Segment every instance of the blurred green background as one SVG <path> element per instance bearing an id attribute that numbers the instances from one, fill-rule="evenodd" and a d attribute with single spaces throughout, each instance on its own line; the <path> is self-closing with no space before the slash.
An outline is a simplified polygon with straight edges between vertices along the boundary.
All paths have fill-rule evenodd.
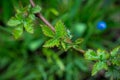
<path id="1" fill-rule="evenodd" d="M 6 25 L 7 21 L 13 16 L 15 15 L 15 9 L 17 8 L 24 7 L 30 4 L 28 0 L 1 0 L 0 3 L 0 80 L 105 80 L 109 79 L 106 76 L 99 74 L 95 76 L 91 76 L 91 68 L 93 63 L 88 61 L 83 58 L 83 55 L 76 51 L 70 50 L 66 52 L 60 51 L 60 50 L 56 48 L 48 49 L 43 48 L 42 46 L 46 38 L 42 33 L 41 29 L 42 28 L 38 26 L 43 23 L 39 20 L 36 21 L 35 31 L 34 34 L 31 34 L 24 32 L 24 34 L 20 39 L 16 40 L 15 40 L 11 34 L 11 32 L 12 28 Z M 41 12 L 47 20 L 51 22 L 54 25 L 58 19 L 63 21 L 66 27 L 70 30 L 73 37 L 72 39 L 74 40 L 78 38 L 83 38 L 84 42 L 80 45 L 83 49 L 87 50 L 88 48 L 92 49 L 96 49 L 100 48 L 101 49 L 110 50 L 115 47 L 119 45 L 120 45 L 120 0 L 34 0 L 36 4 L 40 5 L 42 7 L 42 11 Z M 99 21 L 104 21 L 108 24 L 106 29 L 102 31 L 97 29 L 96 26 Z"/>

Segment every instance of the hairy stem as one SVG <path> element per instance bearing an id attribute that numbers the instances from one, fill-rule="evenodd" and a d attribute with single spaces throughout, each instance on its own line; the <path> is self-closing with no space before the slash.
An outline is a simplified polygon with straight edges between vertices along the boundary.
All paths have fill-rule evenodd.
<path id="1" fill-rule="evenodd" d="M 35 16 L 42 20 L 47 26 L 51 28 L 51 30 L 55 32 L 55 28 L 43 17 L 41 13 L 37 13 L 36 15 L 35 13 Z M 35 8 L 35 3 L 32 1 L 34 0 L 30 0 L 30 2 L 33 8 L 34 6 Z"/>

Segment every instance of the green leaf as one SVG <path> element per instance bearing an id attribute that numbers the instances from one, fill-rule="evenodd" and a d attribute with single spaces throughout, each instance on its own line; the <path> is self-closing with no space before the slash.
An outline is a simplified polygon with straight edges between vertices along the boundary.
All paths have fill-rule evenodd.
<path id="1" fill-rule="evenodd" d="M 91 60 L 98 60 L 98 57 L 96 53 L 92 50 L 87 50 L 89 51 L 86 51 L 85 55 L 84 55 L 86 59 Z"/>
<path id="2" fill-rule="evenodd" d="M 113 57 L 115 58 L 111 60 L 113 61 L 111 61 L 113 65 L 115 65 L 120 66 L 120 56 L 118 57 Z"/>
<path id="3" fill-rule="evenodd" d="M 113 49 L 111 53 L 112 58 L 113 57 L 117 55 L 119 50 L 120 50 L 120 48 L 118 46 L 117 48 Z"/>
<path id="4" fill-rule="evenodd" d="M 107 64 L 104 62 L 96 62 L 98 63 L 94 64 L 92 71 L 92 77 L 94 75 L 99 71 L 103 69 L 107 70 L 108 68 Z"/>
<path id="5" fill-rule="evenodd" d="M 32 8 L 32 13 L 39 13 L 41 11 L 41 7 L 37 5 L 36 6 Z"/>
<path id="6" fill-rule="evenodd" d="M 23 21 L 23 17 L 24 19 L 23 14 L 24 13 L 18 13 L 14 15 L 16 16 L 15 17 L 16 19 L 21 21 L 22 24 Z"/>
<path id="7" fill-rule="evenodd" d="M 29 19 L 34 20 L 35 20 L 35 15 L 33 14 L 29 14 Z"/>
<path id="8" fill-rule="evenodd" d="M 20 24 L 21 24 L 21 22 L 15 18 L 13 17 L 8 21 L 7 25 L 10 26 L 16 26 Z"/>
<path id="9" fill-rule="evenodd" d="M 61 21 L 58 21 L 55 26 L 56 34 L 57 37 L 62 38 L 66 36 L 67 36 L 67 31 L 64 25 Z"/>
<path id="10" fill-rule="evenodd" d="M 109 55 L 106 51 L 102 50 L 97 50 L 97 54 L 100 60 L 105 60 L 109 58 Z"/>
<path id="11" fill-rule="evenodd" d="M 80 38 L 76 40 L 75 39 L 75 44 L 81 44 L 83 41 L 84 40 Z"/>
<path id="12" fill-rule="evenodd" d="M 42 30 L 44 34 L 45 35 L 49 37 L 54 37 L 54 33 L 49 27 L 45 25 L 46 26 L 42 26 Z"/>
<path id="13" fill-rule="evenodd" d="M 50 47 L 59 46 L 60 42 L 59 44 L 60 41 L 57 39 L 51 39 L 47 41 L 46 42 L 44 45 L 44 47 Z"/>
<path id="14" fill-rule="evenodd" d="M 23 31 L 23 27 L 21 26 L 19 26 L 15 28 L 12 33 L 14 35 L 15 39 L 17 39 L 22 35 Z"/>
<path id="15" fill-rule="evenodd" d="M 66 51 L 67 48 L 65 43 L 63 42 L 61 42 L 61 44 L 64 50 Z"/>
<path id="16" fill-rule="evenodd" d="M 29 33 L 33 33 L 34 32 L 33 25 L 33 24 L 28 23 L 30 24 L 26 23 L 24 23 L 24 27 L 27 32 Z"/>
<path id="17" fill-rule="evenodd" d="M 116 66 L 114 65 L 120 66 L 120 56 L 119 51 L 119 47 L 118 47 L 114 49 L 113 49 L 111 53 L 111 61 L 114 66 Z"/>
<path id="18" fill-rule="evenodd" d="M 105 51 L 103 50 L 97 50 L 96 54 L 93 50 L 88 50 L 85 55 L 85 58 L 89 60 L 104 60 L 108 59 L 110 55 Z"/>

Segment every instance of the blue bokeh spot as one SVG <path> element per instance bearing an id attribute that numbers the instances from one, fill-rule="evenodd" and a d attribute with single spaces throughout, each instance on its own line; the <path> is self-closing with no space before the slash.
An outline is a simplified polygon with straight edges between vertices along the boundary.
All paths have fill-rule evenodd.
<path id="1" fill-rule="evenodd" d="M 107 26 L 106 22 L 102 21 L 99 21 L 97 24 L 97 29 L 101 30 L 105 30 L 107 27 Z"/>

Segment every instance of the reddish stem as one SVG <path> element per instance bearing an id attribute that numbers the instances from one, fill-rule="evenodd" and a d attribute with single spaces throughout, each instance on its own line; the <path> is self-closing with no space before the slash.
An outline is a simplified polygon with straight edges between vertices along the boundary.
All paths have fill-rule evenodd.
<path id="1" fill-rule="evenodd" d="M 43 17 L 41 13 L 37 13 L 36 15 L 35 13 L 35 16 L 42 20 L 47 26 L 51 28 L 51 30 L 55 32 L 55 28 Z M 30 2 L 33 8 L 34 6 L 35 8 L 35 3 L 32 1 L 34 0 L 30 0 Z"/>

